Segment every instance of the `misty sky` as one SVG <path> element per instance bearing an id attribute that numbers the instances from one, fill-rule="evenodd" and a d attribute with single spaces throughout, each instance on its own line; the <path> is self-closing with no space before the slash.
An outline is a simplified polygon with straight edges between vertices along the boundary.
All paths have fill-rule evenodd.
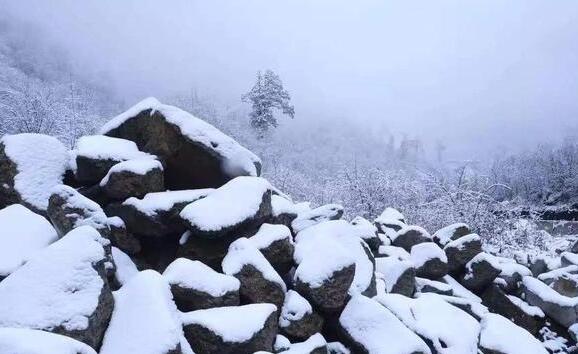
<path id="1" fill-rule="evenodd" d="M 304 124 L 317 117 L 352 120 L 361 124 L 374 124 L 396 133 L 404 132 L 428 140 L 443 139 L 456 152 L 518 147 L 558 138 L 578 126 L 578 0 L 515 1 L 417 1 L 255 0 L 251 1 L 197 0 L 0 0 L 0 12 L 38 27 L 38 31 L 65 48 L 78 68 L 93 77 L 105 77 L 127 101 L 135 101 L 145 96 L 160 96 L 193 88 L 236 105 L 241 94 L 248 90 L 258 69 L 271 68 L 279 73 L 293 97 L 297 113 L 296 124 Z"/>

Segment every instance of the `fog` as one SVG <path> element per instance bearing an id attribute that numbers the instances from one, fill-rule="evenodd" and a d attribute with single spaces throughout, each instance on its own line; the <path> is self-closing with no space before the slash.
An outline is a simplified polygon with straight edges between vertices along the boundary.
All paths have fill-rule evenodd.
<path id="1" fill-rule="evenodd" d="M 444 140 L 455 156 L 471 156 L 506 149 L 521 149 L 539 143 L 558 139 L 578 126 L 578 1 L 377 1 L 293 0 L 289 1 L 109 0 L 0 0 L 0 11 L 6 20 L 35 26 L 35 35 L 58 44 L 69 56 L 77 70 L 114 88 L 119 97 L 130 103 L 146 96 L 163 96 L 182 91 L 195 90 L 229 105 L 240 105 L 240 95 L 249 89 L 258 70 L 269 68 L 277 72 L 292 95 L 297 114 L 294 124 L 307 124 L 315 119 L 349 120 L 420 138 L 427 142 Z"/>

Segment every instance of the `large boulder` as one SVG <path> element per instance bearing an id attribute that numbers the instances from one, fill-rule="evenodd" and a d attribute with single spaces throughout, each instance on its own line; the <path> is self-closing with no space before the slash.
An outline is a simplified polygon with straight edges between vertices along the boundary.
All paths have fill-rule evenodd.
<path id="1" fill-rule="evenodd" d="M 183 353 L 180 342 L 183 336 L 179 315 L 176 307 L 172 300 L 170 289 L 168 284 L 159 273 L 151 270 L 145 270 L 132 277 L 123 287 L 114 293 L 115 306 L 110 323 L 104 338 L 100 354 L 134 353 L 145 354 L 179 354 Z"/>
<path id="2" fill-rule="evenodd" d="M 239 290 L 240 284 L 239 280 L 232 276 L 222 274 L 215 271 L 209 267 L 198 261 L 193 261 L 182 258 L 178 258 L 167 267 L 163 274 L 170 285 L 174 300 L 179 310 L 185 312 L 215 307 L 232 306 L 240 305 Z"/>
<path id="3" fill-rule="evenodd" d="M 416 271 L 412 262 L 394 257 L 378 257 L 376 260 L 376 272 L 380 275 L 380 279 L 383 283 L 385 292 L 400 294 L 410 297 L 414 294 L 416 286 Z"/>
<path id="4" fill-rule="evenodd" d="M 462 285 L 463 285 L 470 290 L 477 292 L 481 291 L 491 284 L 501 272 L 500 266 L 496 259 L 492 255 L 482 252 L 476 256 L 465 265 L 465 273 L 461 280 Z"/>
<path id="5" fill-rule="evenodd" d="M 113 309 L 113 298 L 105 274 L 105 266 L 106 258 L 102 243 L 106 241 L 92 227 L 84 226 L 72 231 L 56 242 L 39 252 L 24 265 L 0 283 L 0 327 L 13 327 L 39 329 L 68 336 L 98 349 Z"/>
<path id="6" fill-rule="evenodd" d="M 240 238 L 231 244 L 228 252 L 222 263 L 222 268 L 224 273 L 237 278 L 240 282 L 240 293 L 242 300 L 248 303 L 274 303 L 279 309 L 283 304 L 286 290 L 286 286 L 282 279 L 279 275 L 267 260 L 249 240 L 245 238 Z"/>
<path id="7" fill-rule="evenodd" d="M 560 294 L 538 279 L 526 275 L 523 279 L 522 291 L 524 300 L 529 304 L 538 307 L 547 315 L 559 324 L 567 328 L 578 321 L 578 298 L 571 298 Z"/>
<path id="8" fill-rule="evenodd" d="M 286 275 L 294 265 L 293 258 L 294 248 L 294 244 L 290 229 L 284 225 L 262 224 L 257 233 L 249 238 L 251 242 L 265 257 L 277 272 L 281 275 Z"/>
<path id="9" fill-rule="evenodd" d="M 418 226 L 405 226 L 398 231 L 392 239 L 392 245 L 403 248 L 410 253 L 412 247 L 418 244 L 432 241 L 431 235 L 424 229 Z"/>
<path id="10" fill-rule="evenodd" d="M 430 242 L 415 245 L 411 249 L 410 258 L 416 269 L 416 276 L 432 279 L 437 279 L 446 275 L 448 271 L 448 260 L 446 255 L 442 249 L 434 243 Z"/>
<path id="11" fill-rule="evenodd" d="M 159 156 L 165 168 L 165 184 L 168 189 L 173 190 L 219 187 L 231 179 L 238 176 L 259 176 L 261 168 L 261 162 L 259 158 L 232 139 L 211 125 L 178 108 L 160 103 L 155 98 L 148 98 L 113 119 L 101 128 L 101 134 L 113 137 L 122 138 L 134 141 L 140 150 Z"/>
<path id="12" fill-rule="evenodd" d="M 182 315 L 184 334 L 195 354 L 252 354 L 259 351 L 272 351 L 277 331 L 277 309 L 275 305 L 262 303 L 233 307 L 224 307 L 193 311 Z"/>
<path id="13" fill-rule="evenodd" d="M 53 137 L 39 134 L 20 134 L 16 135 L 5 135 L 0 140 L 0 209 L 12 204 L 21 203 L 36 212 L 44 214 L 48 206 L 48 201 L 53 187 L 62 183 L 68 162 L 68 156 L 67 151 L 63 144 Z"/>
<path id="14" fill-rule="evenodd" d="M 120 162 L 112 166 L 104 178 L 100 181 L 99 185 L 106 197 L 111 200 L 124 200 L 130 197 L 134 197 L 141 198 L 149 193 L 164 191 L 164 182 L 163 167 L 161 163 L 153 158 L 141 158 Z"/>
<path id="15" fill-rule="evenodd" d="M 504 317 L 497 314 L 488 313 L 482 318 L 481 325 L 481 331 L 479 344 L 481 351 L 485 354 L 547 354 L 548 352 L 541 343 L 528 332 L 520 327 L 517 326 Z"/>
<path id="16" fill-rule="evenodd" d="M 96 351 L 86 344 L 65 336 L 44 331 L 24 328 L 0 328 L 0 352 L 7 354 L 96 354 Z"/>
<path id="17" fill-rule="evenodd" d="M 446 244 L 443 251 L 446 253 L 448 260 L 448 271 L 453 274 L 460 272 L 466 264 L 482 251 L 481 238 L 475 234 L 470 234 L 459 238 Z"/>
<path id="18" fill-rule="evenodd" d="M 6 277 L 12 273 L 25 263 L 35 253 L 47 246 L 58 239 L 57 233 L 50 223 L 43 217 L 34 213 L 22 205 L 15 204 L 0 210 L 0 280 Z"/>
<path id="19" fill-rule="evenodd" d="M 279 320 L 279 326 L 282 333 L 289 338 L 293 340 L 300 341 L 305 340 L 316 333 L 321 332 L 323 324 L 323 318 L 313 310 L 313 308 L 307 300 L 294 290 L 291 290 L 287 292 Z"/>
<path id="20" fill-rule="evenodd" d="M 96 184 L 102 180 L 108 172 L 112 166 L 120 162 L 140 158 L 148 157 L 149 155 L 140 151 L 133 141 L 100 135 L 95 135 L 91 136 L 83 136 L 77 140 L 75 148 L 72 152 L 75 164 L 75 178 L 79 183 L 89 186 Z"/>

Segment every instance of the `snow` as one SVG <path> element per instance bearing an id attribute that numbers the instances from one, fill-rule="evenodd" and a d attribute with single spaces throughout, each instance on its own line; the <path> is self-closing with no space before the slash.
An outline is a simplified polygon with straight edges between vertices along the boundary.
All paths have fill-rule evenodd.
<path id="1" fill-rule="evenodd" d="M 329 354 L 335 353 L 344 354 L 349 354 L 351 353 L 342 343 L 338 342 L 329 342 L 331 343 L 327 343 L 327 347 L 328 351 Z"/>
<path id="2" fill-rule="evenodd" d="M 496 258 L 494 256 L 484 252 L 478 254 L 465 265 L 466 275 L 465 274 L 465 279 L 470 279 L 473 275 L 473 265 L 478 263 L 485 262 L 489 263 L 493 268 L 497 269 L 501 269 L 500 264 Z"/>
<path id="3" fill-rule="evenodd" d="M 403 214 L 394 208 L 388 207 L 375 219 L 375 222 L 382 224 L 389 224 L 391 220 L 400 222 L 405 223 L 405 218 Z"/>
<path id="4" fill-rule="evenodd" d="M 286 286 L 283 280 L 267 260 L 248 238 L 239 238 L 230 245 L 227 253 L 222 262 L 222 268 L 224 273 L 232 276 L 240 272 L 245 265 L 250 265 L 256 268 L 263 276 L 267 280 L 278 284 L 286 292 Z"/>
<path id="5" fill-rule="evenodd" d="M 111 248 L 112 255 L 116 268 L 115 277 L 119 284 L 123 285 L 127 283 L 131 278 L 139 273 L 138 269 L 129 256 L 116 247 Z"/>
<path id="6" fill-rule="evenodd" d="M 164 272 L 163 275 L 171 285 L 177 285 L 183 288 L 192 289 L 206 293 L 214 297 L 220 297 L 229 292 L 238 291 L 240 286 L 239 280 L 232 276 L 222 274 L 215 271 L 211 268 L 199 261 L 194 261 L 184 258 L 178 258 L 169 265 Z"/>
<path id="7" fill-rule="evenodd" d="M 261 330 L 262 330 L 269 316 L 277 311 L 276 305 L 265 303 L 259 303 L 240 306 L 222 307 L 194 311 L 181 314 L 182 320 L 184 326 L 191 325 L 199 325 L 210 330 L 217 335 L 222 338 L 223 341 L 231 343 L 241 343 L 250 339 Z"/>
<path id="8" fill-rule="evenodd" d="M 206 148 L 217 153 L 224 158 L 222 167 L 232 175 L 242 175 L 247 174 L 251 176 L 258 176 L 256 164 L 260 165 L 261 161 L 258 157 L 213 126 L 194 116 L 176 107 L 160 103 L 157 99 L 151 97 L 140 102 L 125 112 L 112 119 L 102 127 L 100 133 L 104 135 L 145 110 L 151 110 L 150 116 L 157 112 L 162 114 L 167 122 L 177 126 L 182 134 L 193 142 L 202 145 Z"/>
<path id="9" fill-rule="evenodd" d="M 149 154 L 139 151 L 137 146 L 133 141 L 101 135 L 94 135 L 92 136 L 84 136 L 78 139 L 76 143 L 76 148 L 73 153 L 77 156 L 85 157 L 96 160 L 109 160 L 118 161 L 118 162 L 127 160 L 150 157 Z"/>
<path id="10" fill-rule="evenodd" d="M 5 277 L 13 272 L 28 260 L 33 254 L 47 246 L 53 242 L 58 238 L 56 231 L 48 221 L 43 217 L 34 213 L 22 205 L 14 204 L 0 210 L 0 245 L 0 277 Z"/>
<path id="11" fill-rule="evenodd" d="M 274 216 L 278 216 L 284 214 L 292 214 L 297 215 L 311 210 L 309 202 L 298 203 L 294 203 L 290 200 L 281 196 L 277 195 L 273 195 L 271 199 L 272 207 L 272 212 Z"/>
<path id="12" fill-rule="evenodd" d="M 271 224 L 263 223 L 257 233 L 249 238 L 253 245 L 260 250 L 265 249 L 275 242 L 286 239 L 293 243 L 290 229 L 284 225 Z"/>
<path id="13" fill-rule="evenodd" d="M 572 265 L 557 269 L 544 273 L 540 274 L 537 278 L 543 282 L 549 284 L 555 280 L 560 278 L 564 276 L 572 277 L 572 275 L 578 273 L 578 265 Z"/>
<path id="14" fill-rule="evenodd" d="M 55 138 L 49 136 L 38 134 L 20 134 L 16 135 L 6 135 L 0 139 L 0 143 L 5 146 L 5 153 L 9 159 L 16 163 L 18 173 L 14 178 L 14 188 L 19 194 L 23 201 L 40 210 L 46 210 L 48 206 L 48 201 L 53 186 L 61 184 L 68 162 L 68 154 L 66 149 L 62 143 Z"/>
<path id="15" fill-rule="evenodd" d="M 523 284 L 525 288 L 529 291 L 537 295 L 541 299 L 546 302 L 548 302 L 563 306 L 573 307 L 578 305 L 578 298 L 573 298 L 562 295 L 557 292 L 541 281 L 537 279 L 530 276 L 525 276 L 523 279 Z"/>
<path id="16" fill-rule="evenodd" d="M 369 354 L 377 353 L 400 354 L 426 353 L 430 354 L 431 352 L 427 345 L 415 334 L 398 320 L 394 314 L 380 304 L 373 300 L 361 295 L 355 295 L 348 303 L 344 309 L 339 319 L 340 324 L 355 341 L 363 346 Z"/>
<path id="17" fill-rule="evenodd" d="M 423 228 L 419 226 L 412 225 L 408 226 L 406 225 L 398 231 L 397 231 L 393 237 L 391 237 L 391 240 L 394 241 L 401 235 L 406 234 L 409 232 L 413 231 L 418 233 L 424 237 L 428 239 L 431 239 L 431 235 Z"/>
<path id="18" fill-rule="evenodd" d="M 452 248 L 456 248 L 458 250 L 464 250 L 466 246 L 464 245 L 466 244 L 475 241 L 481 241 L 481 238 L 476 234 L 469 234 L 458 239 L 450 242 L 445 245 L 444 249 Z"/>
<path id="19" fill-rule="evenodd" d="M 168 211 L 177 204 L 187 202 L 191 203 L 205 197 L 215 190 L 210 188 L 206 189 L 201 189 L 157 192 L 148 193 L 141 199 L 132 196 L 122 203 L 124 205 L 129 205 L 148 216 L 154 217 L 160 212 Z"/>
<path id="20" fill-rule="evenodd" d="M 157 160 L 152 157 L 148 158 L 142 158 L 129 160 L 120 162 L 111 167 L 107 174 L 100 182 L 101 187 L 105 186 L 108 182 L 111 175 L 117 173 L 128 172 L 139 175 L 145 175 L 149 172 L 156 169 L 164 170 L 162 164 Z"/>
<path id="21" fill-rule="evenodd" d="M 66 336 L 38 330 L 19 328 L 0 328 L 0 353 L 7 354 L 96 354 L 95 350 L 83 343 Z"/>
<path id="22" fill-rule="evenodd" d="M 442 245 L 446 245 L 447 243 L 452 241 L 452 235 L 453 237 L 455 231 L 459 228 L 465 227 L 465 228 L 469 229 L 468 225 L 464 223 L 456 223 L 447 226 L 441 229 L 440 229 L 433 234 L 433 239 L 437 242 Z"/>
<path id="23" fill-rule="evenodd" d="M 336 204 L 327 204 L 316 208 L 306 211 L 299 213 L 297 218 L 292 221 L 291 226 L 293 230 L 297 233 L 306 229 L 307 228 L 320 223 L 331 220 L 335 218 L 341 213 L 343 212 L 343 206 Z"/>
<path id="24" fill-rule="evenodd" d="M 361 239 L 353 236 L 357 234 L 354 226 L 343 220 L 332 220 L 313 225 L 298 233 L 295 239 L 296 243 L 294 258 L 298 266 L 295 276 L 314 287 L 319 286 L 335 272 L 348 266 L 355 262 L 355 275 L 349 291 L 350 293 L 363 292 L 369 287 L 374 273 L 374 267 L 366 252 Z"/>
<path id="25" fill-rule="evenodd" d="M 564 262 L 567 264 L 571 264 L 578 265 L 578 254 L 577 254 L 570 252 L 563 252 L 561 255 L 562 262 Z"/>
<path id="26" fill-rule="evenodd" d="M 307 300 L 294 290 L 289 290 L 285 297 L 283 306 L 281 311 L 281 315 L 279 319 L 279 327 L 287 327 L 293 322 L 301 320 L 304 316 L 313 312 L 313 309 L 311 305 Z"/>
<path id="27" fill-rule="evenodd" d="M 541 343 L 528 332 L 522 328 L 517 326 L 504 317 L 497 314 L 489 313 L 482 318 L 481 324 L 482 328 L 480 339 L 480 346 L 487 349 L 506 354 L 546 354 L 548 353 Z"/>
<path id="28" fill-rule="evenodd" d="M 422 289 L 426 286 L 437 289 L 446 293 L 449 293 L 453 291 L 452 287 L 445 283 L 438 281 L 428 279 L 424 278 L 417 277 L 415 278 L 416 282 L 416 287 L 418 292 L 422 292 Z"/>
<path id="29" fill-rule="evenodd" d="M 375 238 L 377 233 L 377 227 L 372 223 L 368 220 L 362 217 L 356 216 L 350 223 L 354 226 L 353 229 L 356 230 L 357 236 L 365 240 Z"/>
<path id="30" fill-rule="evenodd" d="M 444 354 L 476 354 L 480 327 L 479 323 L 472 317 L 463 311 L 449 304 L 434 294 L 423 294 L 416 299 L 409 298 L 399 294 L 389 294 L 376 297 L 375 300 L 386 307 L 404 323 L 407 327 L 421 336 L 430 340 L 437 353 Z"/>
<path id="31" fill-rule="evenodd" d="M 275 339 L 275 341 L 273 347 L 275 353 L 277 353 L 289 349 L 291 345 L 290 341 L 285 336 L 278 334 Z"/>
<path id="32" fill-rule="evenodd" d="M 23 327 L 41 329 L 46 329 L 62 326 L 69 331 L 86 329 L 88 325 L 88 319 L 93 313 L 97 306 L 99 297 L 105 283 L 92 265 L 105 260 L 105 255 L 98 232 L 91 227 L 83 226 L 70 232 L 61 239 L 39 252 L 24 265 L 5 279 L 0 284 L 0 327 Z"/>
<path id="33" fill-rule="evenodd" d="M 70 186 L 59 184 L 52 189 L 52 194 L 58 195 L 67 202 L 62 206 L 64 207 L 82 210 L 82 215 L 78 214 L 69 214 L 69 216 L 73 216 L 76 218 L 74 226 L 75 227 L 86 225 L 91 226 L 98 230 L 102 229 L 108 225 L 110 220 L 107 217 L 99 204 L 84 196 Z"/>
<path id="34" fill-rule="evenodd" d="M 474 300 L 460 297 L 443 295 L 438 295 L 438 299 L 439 298 L 457 307 L 461 306 L 470 308 L 470 310 L 478 319 L 483 317 L 487 313 L 489 312 L 488 308 L 480 303 Z"/>
<path id="35" fill-rule="evenodd" d="M 518 273 L 521 276 L 528 276 L 532 275 L 531 271 L 526 267 L 522 265 L 517 263 L 515 260 L 503 257 L 491 256 L 494 260 L 492 264 L 501 270 L 500 276 L 506 276 L 511 277 Z"/>
<path id="36" fill-rule="evenodd" d="M 438 259 L 445 263 L 448 263 L 447 257 L 443 250 L 433 243 L 423 243 L 415 245 L 411 248 L 410 259 L 414 264 L 416 268 L 420 268 L 428 261 L 434 259 Z"/>
<path id="37" fill-rule="evenodd" d="M 176 307 L 172 300 L 172 296 L 169 285 L 160 274 L 152 270 L 146 270 L 137 274 L 120 289 L 114 293 L 115 304 L 112 316 L 101 347 L 100 354 L 123 354 L 128 353 L 151 354 L 166 353 L 176 348 L 183 336 L 180 318 Z"/>
<path id="38" fill-rule="evenodd" d="M 518 307 L 524 312 L 530 316 L 544 318 L 545 316 L 544 312 L 538 307 L 537 306 L 533 306 L 529 304 L 521 299 L 515 296 L 511 295 L 507 295 L 510 301 Z"/>
<path id="39" fill-rule="evenodd" d="M 442 278 L 444 282 L 452 288 L 454 296 L 463 298 L 471 300 L 475 302 L 481 303 L 482 302 L 481 298 L 476 295 L 464 287 L 462 285 L 449 275 L 447 275 Z"/>
<path id="40" fill-rule="evenodd" d="M 400 277 L 409 269 L 414 268 L 413 263 L 409 261 L 405 260 L 401 260 L 393 257 L 380 257 L 375 259 L 376 272 L 380 273 L 382 278 L 385 283 L 385 288 L 388 293 L 392 291 L 393 287 L 397 282 Z"/>
<path id="41" fill-rule="evenodd" d="M 303 342 L 299 343 L 292 344 L 288 350 L 281 353 L 288 354 L 308 354 L 312 352 L 316 349 L 325 347 L 327 343 L 324 337 L 320 333 L 316 333 Z"/>
<path id="42" fill-rule="evenodd" d="M 188 205 L 181 211 L 180 216 L 191 224 L 204 231 L 218 231 L 222 229 L 236 225 L 256 215 L 262 202 L 264 195 L 273 188 L 266 179 L 258 177 L 251 177 L 241 176 L 233 179 L 211 193 L 206 197 L 196 201 Z"/>
<path id="43" fill-rule="evenodd" d="M 392 246 L 386 245 L 388 246 L 380 246 L 378 250 L 378 254 L 383 256 L 392 257 L 396 258 L 400 260 L 409 260 L 410 258 L 410 253 L 409 253 L 404 249 L 400 247 Z"/>

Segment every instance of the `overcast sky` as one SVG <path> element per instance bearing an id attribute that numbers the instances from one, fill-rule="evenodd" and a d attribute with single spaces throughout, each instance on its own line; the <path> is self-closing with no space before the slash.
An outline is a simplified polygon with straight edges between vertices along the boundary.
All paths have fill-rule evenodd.
<path id="1" fill-rule="evenodd" d="M 107 73 L 120 94 L 130 101 L 146 96 L 159 96 L 193 87 L 233 103 L 249 88 L 257 69 L 271 68 L 279 73 L 293 97 L 299 125 L 322 116 L 384 126 L 397 133 L 404 132 L 429 140 L 444 139 L 453 150 L 469 150 L 523 147 L 560 136 L 578 125 L 578 0 L 419 1 L 255 0 L 251 1 L 229 0 L 0 0 L 0 11 L 35 25 L 67 50 L 76 64 L 90 75 Z"/>

